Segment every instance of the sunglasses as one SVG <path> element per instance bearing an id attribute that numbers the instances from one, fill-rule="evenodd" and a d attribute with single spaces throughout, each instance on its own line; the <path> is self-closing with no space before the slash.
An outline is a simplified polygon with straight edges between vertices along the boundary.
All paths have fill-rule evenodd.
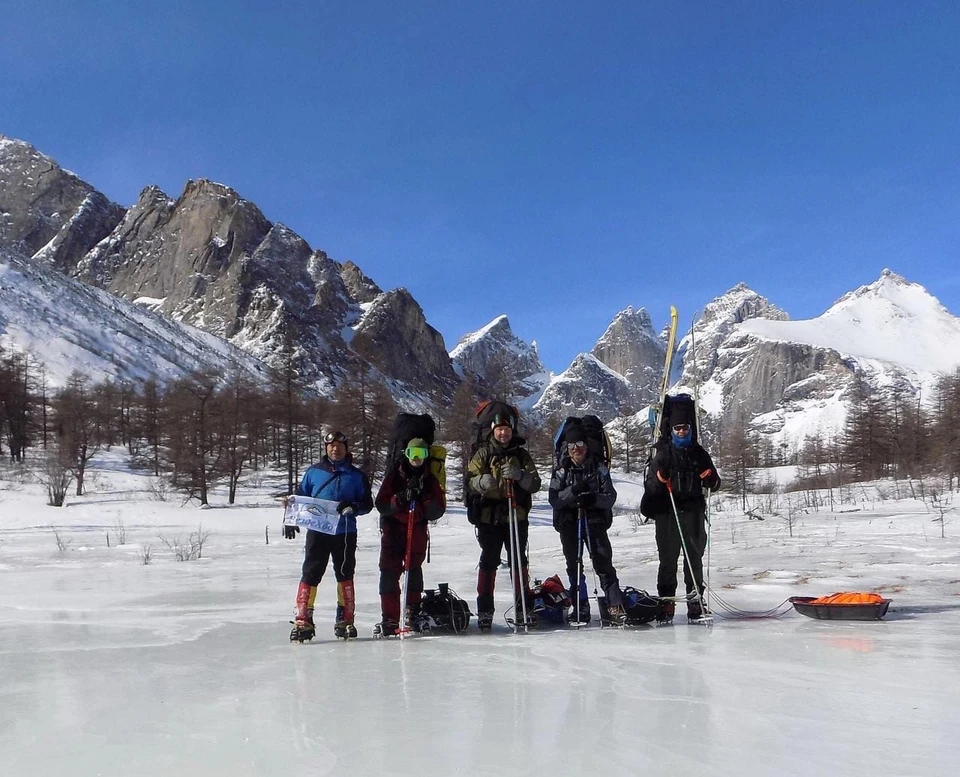
<path id="1" fill-rule="evenodd" d="M 346 443 L 347 439 L 346 435 L 341 432 L 337 431 L 335 432 L 331 432 L 325 435 L 324 439 L 324 443 L 328 444 L 336 442 Z"/>
<path id="2" fill-rule="evenodd" d="M 587 445 L 585 441 L 570 442 L 567 447 L 569 451 L 580 450 L 586 449 Z"/>
<path id="3" fill-rule="evenodd" d="M 405 450 L 406 457 L 410 460 L 425 460 L 429 454 L 429 449 L 421 447 L 407 447 Z"/>
<path id="4" fill-rule="evenodd" d="M 673 431 L 679 433 L 686 432 L 690 432 L 690 424 L 677 424 L 672 427 Z"/>

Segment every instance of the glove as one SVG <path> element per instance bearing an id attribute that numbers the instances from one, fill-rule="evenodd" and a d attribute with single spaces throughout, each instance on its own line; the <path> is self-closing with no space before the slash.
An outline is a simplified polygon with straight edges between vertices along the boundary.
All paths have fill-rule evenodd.
<path id="1" fill-rule="evenodd" d="M 293 525 L 289 525 L 283 524 L 283 534 L 285 539 L 290 540 L 294 539 L 300 530 L 298 526 Z"/>
<path id="2" fill-rule="evenodd" d="M 592 492 L 583 492 L 577 496 L 577 503 L 579 507 L 587 508 L 593 506 L 596 502 L 597 494 Z"/>
<path id="3" fill-rule="evenodd" d="M 523 476 L 524 471 L 516 460 L 512 458 L 505 462 L 501 469 L 501 476 L 506 480 L 518 481 Z"/>
<path id="4" fill-rule="evenodd" d="M 480 491 L 484 492 L 495 489 L 497 486 L 497 482 L 493 475 L 488 473 L 481 476 L 479 483 Z"/>
<path id="5" fill-rule="evenodd" d="M 352 516 L 356 511 L 355 503 L 345 500 L 339 503 L 336 508 L 338 513 L 343 516 L 348 517 Z"/>
<path id="6" fill-rule="evenodd" d="M 584 493 L 589 491 L 589 486 L 584 480 L 580 480 L 571 486 L 571 493 L 576 496 L 578 496 Z"/>
<path id="7" fill-rule="evenodd" d="M 407 487 L 404 492 L 404 497 L 406 504 L 415 501 L 420 496 L 422 488 L 422 482 L 418 479 L 412 479 L 407 482 Z"/>

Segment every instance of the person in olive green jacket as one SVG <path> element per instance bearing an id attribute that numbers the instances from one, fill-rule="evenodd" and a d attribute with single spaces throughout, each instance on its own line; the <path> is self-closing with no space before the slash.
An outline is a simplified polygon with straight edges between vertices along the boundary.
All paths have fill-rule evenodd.
<path id="1" fill-rule="evenodd" d="M 501 549 L 510 549 L 510 535 L 508 489 L 512 487 L 517 521 L 521 567 L 520 575 L 513 574 L 516 611 L 519 620 L 521 590 L 529 595 L 527 544 L 528 534 L 528 514 L 532 505 L 532 495 L 541 489 L 541 479 L 531 455 L 524 446 L 526 441 L 516 434 L 517 419 L 514 415 L 498 414 L 492 422 L 490 436 L 477 450 L 468 464 L 468 496 L 473 499 L 474 509 L 471 519 L 476 525 L 478 541 L 481 549 L 477 589 L 478 627 L 485 631 L 491 627 L 494 613 L 494 592 L 496 573 L 501 561 Z"/>

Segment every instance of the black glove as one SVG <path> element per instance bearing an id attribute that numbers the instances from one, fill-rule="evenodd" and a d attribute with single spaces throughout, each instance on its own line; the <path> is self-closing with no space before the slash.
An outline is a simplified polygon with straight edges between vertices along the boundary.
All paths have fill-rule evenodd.
<path id="1" fill-rule="evenodd" d="M 571 486 L 571 493 L 576 496 L 577 496 L 586 492 L 589 491 L 589 486 L 584 480 L 580 480 Z"/>
<path id="2" fill-rule="evenodd" d="M 406 503 L 408 504 L 416 500 L 420 496 L 422 488 L 422 481 L 418 478 L 413 478 L 408 481 L 407 486 L 404 492 L 404 498 Z"/>
<path id="3" fill-rule="evenodd" d="M 336 510 L 340 515 L 349 516 L 356 512 L 356 507 L 354 503 L 347 500 L 345 500 L 338 503 Z"/>
<path id="4" fill-rule="evenodd" d="M 285 539 L 290 540 L 294 539 L 300 530 L 298 526 L 283 524 L 283 534 Z"/>
<path id="5" fill-rule="evenodd" d="M 592 492 L 583 492 L 577 496 L 577 503 L 579 507 L 587 508 L 593 506 L 596 502 L 597 494 Z"/>
<path id="6" fill-rule="evenodd" d="M 509 458 L 504 464 L 501 469 L 501 475 L 503 479 L 516 481 L 520 480 L 524 472 L 515 458 Z"/>

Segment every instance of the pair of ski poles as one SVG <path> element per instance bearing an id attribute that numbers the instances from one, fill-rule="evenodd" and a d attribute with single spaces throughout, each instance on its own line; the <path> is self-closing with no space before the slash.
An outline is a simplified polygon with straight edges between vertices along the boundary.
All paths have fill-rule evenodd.
<path id="1" fill-rule="evenodd" d="M 528 617 L 526 588 L 523 576 L 523 570 L 520 546 L 519 532 L 514 493 L 513 480 L 507 478 L 505 482 L 509 513 L 509 547 L 511 578 L 514 590 L 521 601 L 520 607 L 522 612 L 524 633 L 528 633 Z M 515 601 L 514 626 L 514 633 L 518 633 L 519 628 Z"/>
<path id="2" fill-rule="evenodd" d="M 582 623 L 581 618 L 581 589 L 585 592 L 586 586 L 584 575 L 583 552 L 584 543 L 586 544 L 588 553 L 592 559 L 592 552 L 588 524 L 587 526 L 586 510 L 583 506 L 578 508 L 578 560 L 577 579 L 574 588 L 577 597 L 575 607 L 577 627 Z"/>

